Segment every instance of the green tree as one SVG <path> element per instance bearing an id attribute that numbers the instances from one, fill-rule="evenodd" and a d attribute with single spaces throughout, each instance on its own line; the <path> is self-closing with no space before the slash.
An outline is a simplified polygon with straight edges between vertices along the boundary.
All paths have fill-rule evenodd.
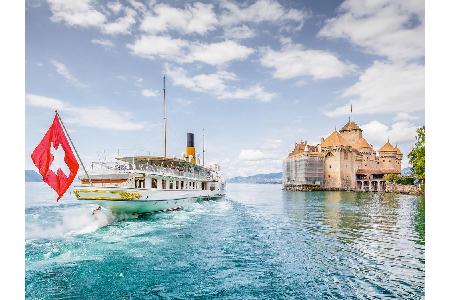
<path id="1" fill-rule="evenodd" d="M 412 166 L 413 173 L 418 179 L 425 180 L 425 126 L 418 128 L 417 131 L 416 142 L 413 148 L 409 154 L 408 153 L 409 162 Z"/>
<path id="2" fill-rule="evenodd" d="M 393 174 L 389 173 L 391 174 L 387 174 L 384 176 L 386 181 L 391 182 L 396 182 L 398 180 L 399 176 L 397 174 Z"/>

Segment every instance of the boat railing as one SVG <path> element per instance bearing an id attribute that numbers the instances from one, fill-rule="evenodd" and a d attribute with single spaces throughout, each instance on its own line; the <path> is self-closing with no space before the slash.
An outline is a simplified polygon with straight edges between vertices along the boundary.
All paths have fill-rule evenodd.
<path id="1" fill-rule="evenodd" d="M 131 164 L 127 164 L 115 162 L 91 162 L 91 172 L 99 173 L 110 172 L 112 171 L 116 173 L 128 173 L 131 171 L 142 171 L 154 174 L 156 175 L 167 176 L 183 177 L 194 180 L 213 180 L 215 176 L 214 177 L 214 172 L 208 173 L 202 172 L 198 172 L 187 170 L 181 170 L 159 166 L 147 164 L 134 166 Z"/>
<path id="2" fill-rule="evenodd" d="M 203 174 L 187 171 L 180 170 L 169 168 L 161 167 L 163 166 L 147 165 L 149 166 L 144 166 L 138 170 L 141 170 L 159 175 L 166 176 L 170 176 L 183 177 L 196 180 L 208 180 L 212 177 L 208 174 Z"/>

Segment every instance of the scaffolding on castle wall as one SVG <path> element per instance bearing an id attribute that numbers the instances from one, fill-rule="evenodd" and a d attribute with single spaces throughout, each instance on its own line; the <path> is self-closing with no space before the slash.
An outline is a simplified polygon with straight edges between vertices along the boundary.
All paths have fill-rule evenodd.
<path id="1" fill-rule="evenodd" d="M 294 187 L 310 187 L 314 186 L 319 187 L 323 186 L 324 170 L 323 171 L 324 166 L 323 157 L 311 156 L 302 155 L 304 156 L 291 157 L 285 160 L 283 164 L 283 184 L 285 188 Z"/>

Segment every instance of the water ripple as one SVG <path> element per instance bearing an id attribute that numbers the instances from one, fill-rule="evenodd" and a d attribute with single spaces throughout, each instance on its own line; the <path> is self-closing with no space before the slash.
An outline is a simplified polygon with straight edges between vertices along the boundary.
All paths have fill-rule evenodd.
<path id="1" fill-rule="evenodd" d="M 218 299 L 381 299 L 390 298 L 419 299 L 424 296 L 425 256 L 424 200 L 416 197 L 383 194 L 326 192 L 304 193 L 283 193 L 278 185 L 229 185 L 227 198 L 216 201 L 199 202 L 184 210 L 150 215 L 137 218 L 107 219 L 106 224 L 101 223 L 92 225 L 79 216 L 90 209 L 75 202 L 60 206 L 40 205 L 27 205 L 26 282 L 26 297 L 30 299 L 103 298 L 126 299 L 189 299 L 193 298 Z M 80 222 L 66 221 L 73 215 L 78 216 Z M 34 194 L 42 196 L 42 191 Z"/>

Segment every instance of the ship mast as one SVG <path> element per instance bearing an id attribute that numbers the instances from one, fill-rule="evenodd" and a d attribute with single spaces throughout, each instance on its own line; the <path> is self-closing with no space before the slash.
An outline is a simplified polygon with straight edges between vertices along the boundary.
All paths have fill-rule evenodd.
<path id="1" fill-rule="evenodd" d="M 202 152 L 202 165 L 204 168 L 205 164 L 205 140 L 204 127 L 203 129 L 203 144 L 202 149 L 203 147 Z"/>
<path id="2" fill-rule="evenodd" d="M 167 125 L 166 106 L 166 95 L 165 78 L 165 74 L 163 77 L 163 88 L 164 106 L 164 159 L 166 159 L 167 153 Z"/>

